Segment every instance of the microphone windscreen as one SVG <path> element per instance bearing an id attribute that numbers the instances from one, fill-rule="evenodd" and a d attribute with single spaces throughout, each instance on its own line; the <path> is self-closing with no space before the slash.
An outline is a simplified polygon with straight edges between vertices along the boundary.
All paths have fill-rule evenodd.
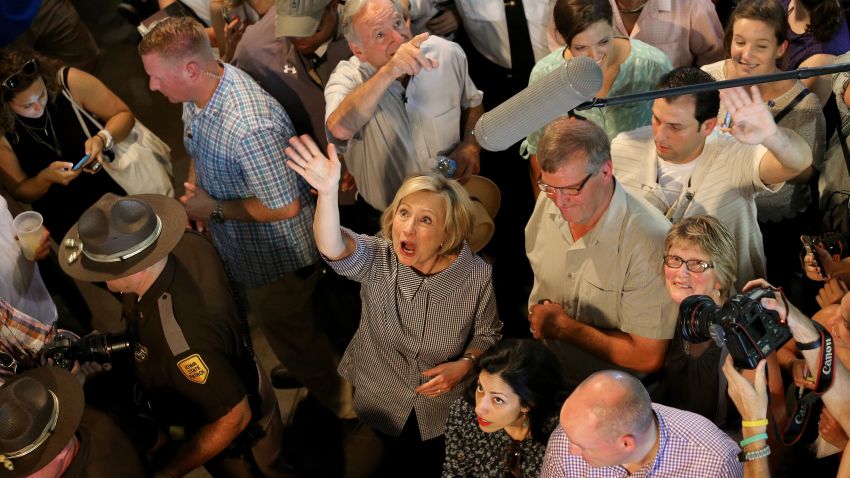
<path id="1" fill-rule="evenodd" d="M 480 146 L 489 151 L 500 151 L 505 150 L 531 133 L 545 126 L 555 118 L 566 114 L 575 107 L 592 98 L 602 85 L 603 75 L 599 66 L 589 57 L 580 57 L 569 60 L 562 66 L 554 70 L 481 117 L 475 125 L 474 134 Z"/>

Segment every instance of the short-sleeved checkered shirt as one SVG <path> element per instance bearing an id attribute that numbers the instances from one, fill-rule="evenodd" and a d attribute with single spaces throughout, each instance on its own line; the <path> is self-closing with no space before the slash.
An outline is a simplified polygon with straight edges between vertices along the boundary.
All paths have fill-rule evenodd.
<path id="1" fill-rule="evenodd" d="M 550 436 L 540 477 L 545 478 L 563 477 L 580 478 L 619 478 L 623 477 L 648 478 L 742 478 L 742 464 L 737 461 L 737 454 L 740 450 L 735 442 L 707 419 L 697 414 L 657 404 L 652 404 L 660 431 L 659 448 L 655 459 L 648 465 L 630 475 L 624 467 L 618 466 L 593 468 L 579 455 L 570 454 L 570 442 L 560 425 Z"/>
<path id="2" fill-rule="evenodd" d="M 287 220 L 262 223 L 227 220 L 222 224 L 210 223 L 213 241 L 231 277 L 248 286 L 260 286 L 274 281 L 285 275 L 319 260 L 311 230 L 315 205 L 307 184 L 286 166 L 284 149 L 289 138 L 295 134 L 290 120 L 283 108 L 245 73 L 229 65 L 224 65 L 224 74 L 211 100 L 200 110 L 192 101 L 183 104 L 184 142 L 187 151 L 194 158 L 197 184 L 215 198 L 221 200 L 258 198 L 266 208 L 278 209 L 300 199 L 302 208 L 297 215 Z"/>

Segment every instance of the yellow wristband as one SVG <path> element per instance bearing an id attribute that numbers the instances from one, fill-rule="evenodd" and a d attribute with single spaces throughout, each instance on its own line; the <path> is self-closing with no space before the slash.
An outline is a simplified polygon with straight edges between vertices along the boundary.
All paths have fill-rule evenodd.
<path id="1" fill-rule="evenodd" d="M 741 422 L 741 426 L 743 427 L 750 428 L 766 426 L 768 425 L 768 419 L 766 418 L 764 419 L 748 421 L 745 420 Z"/>

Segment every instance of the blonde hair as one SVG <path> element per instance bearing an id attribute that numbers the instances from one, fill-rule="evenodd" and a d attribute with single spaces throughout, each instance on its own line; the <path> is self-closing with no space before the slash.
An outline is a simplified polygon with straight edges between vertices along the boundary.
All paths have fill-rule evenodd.
<path id="1" fill-rule="evenodd" d="M 438 254 L 445 254 L 460 251 L 466 238 L 473 232 L 472 201 L 464 188 L 455 180 L 446 178 L 441 175 L 435 173 L 411 176 L 406 179 L 397 192 L 392 202 L 383 212 L 381 218 L 381 232 L 385 238 L 391 240 L 392 236 L 392 223 L 401 202 L 404 198 L 414 193 L 424 191 L 430 192 L 440 195 L 443 200 L 445 221 L 444 222 L 444 230 L 445 236 L 441 244 Z"/>
<path id="2" fill-rule="evenodd" d="M 214 61 L 214 56 L 210 45 L 209 38 L 203 26 L 195 20 L 189 17 L 170 17 L 155 24 L 153 28 L 144 36 L 138 46 L 139 54 L 143 56 L 148 54 L 155 53 L 167 60 L 181 59 L 193 57 L 198 59 Z"/>
<path id="3" fill-rule="evenodd" d="M 664 247 L 665 255 L 674 245 L 686 244 L 695 246 L 701 251 L 707 254 L 720 284 L 720 293 L 723 300 L 728 298 L 737 278 L 737 251 L 734 239 L 728 229 L 717 219 L 708 215 L 685 217 L 672 226 L 666 237 Z"/>

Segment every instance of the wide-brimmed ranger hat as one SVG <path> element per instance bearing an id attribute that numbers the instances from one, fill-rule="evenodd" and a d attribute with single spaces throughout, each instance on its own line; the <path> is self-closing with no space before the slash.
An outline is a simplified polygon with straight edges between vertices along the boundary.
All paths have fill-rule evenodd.
<path id="1" fill-rule="evenodd" d="M 41 469 L 57 456 L 75 433 L 81 421 L 84 408 L 84 394 L 81 384 L 66 370 L 56 367 L 42 367 L 27 371 L 12 377 L 0 388 L 0 463 L 0 478 L 26 477 Z"/>
<path id="2" fill-rule="evenodd" d="M 471 249 L 477 253 L 484 248 L 491 239 L 495 231 L 494 219 L 499 210 L 501 199 L 500 191 L 496 184 L 491 180 L 481 176 L 474 175 L 463 185 L 473 202 L 473 230 L 467 240 Z"/>
<path id="3" fill-rule="evenodd" d="M 138 195 L 123 197 L 108 193 L 83 213 L 79 220 L 69 231 L 60 245 L 60 265 L 65 272 L 76 279 L 91 282 L 100 282 L 125 277 L 150 267 L 166 256 L 178 243 L 183 236 L 188 218 L 182 204 L 172 198 L 161 195 Z"/>

